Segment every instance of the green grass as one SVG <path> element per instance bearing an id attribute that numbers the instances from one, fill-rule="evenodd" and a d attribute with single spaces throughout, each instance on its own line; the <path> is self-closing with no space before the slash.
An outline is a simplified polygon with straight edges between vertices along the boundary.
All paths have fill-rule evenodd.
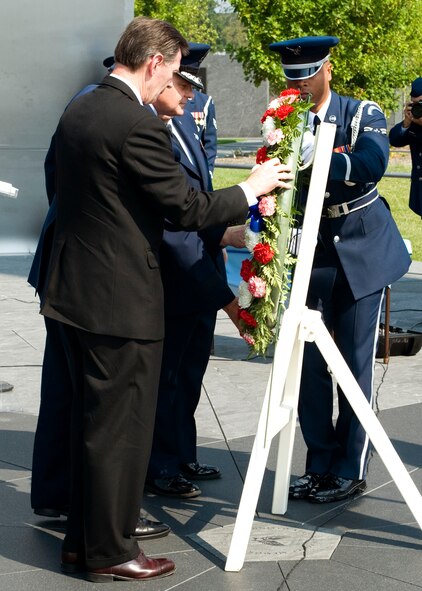
<path id="1" fill-rule="evenodd" d="M 408 205 L 410 186 L 410 179 L 404 178 L 396 178 L 384 177 L 379 184 L 380 193 L 386 198 L 390 206 L 394 218 L 403 237 L 411 241 L 413 253 L 413 260 L 422 261 L 422 243 L 421 218 L 410 210 Z M 214 175 L 214 188 L 216 189 L 236 184 L 246 179 L 248 175 L 248 170 L 228 169 L 216 168 Z M 398 154 L 391 158 L 388 172 L 405 172 L 410 173 L 410 164 L 408 156 L 402 154 Z"/>
<path id="2" fill-rule="evenodd" d="M 413 254 L 412 257 L 414 261 L 422 261 L 422 243 L 421 218 L 417 215 L 408 207 L 410 187 L 410 178 L 396 178 L 384 177 L 378 185 L 380 193 L 386 198 L 389 204 L 394 218 L 403 237 L 411 241 Z M 410 157 L 408 152 L 392 152 L 391 154 L 388 172 L 410 173 L 411 169 Z"/>
<path id="3" fill-rule="evenodd" d="M 248 176 L 248 170 L 242 169 L 243 170 L 235 169 L 216 168 L 214 172 L 213 183 L 214 189 L 218 189 L 230 186 L 246 180 Z"/>

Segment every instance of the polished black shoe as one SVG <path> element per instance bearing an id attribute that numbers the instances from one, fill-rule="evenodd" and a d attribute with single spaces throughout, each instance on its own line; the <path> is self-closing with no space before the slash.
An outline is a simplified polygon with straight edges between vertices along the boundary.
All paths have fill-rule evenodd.
<path id="1" fill-rule="evenodd" d="M 182 476 L 190 480 L 206 480 L 217 479 L 221 477 L 221 473 L 218 467 L 213 466 L 205 464 L 200 464 L 198 461 L 190 463 L 185 463 L 180 466 Z"/>
<path id="2" fill-rule="evenodd" d="M 290 485 L 289 490 L 289 499 L 304 499 L 308 497 L 308 496 L 321 479 L 323 477 L 317 473 L 307 472 L 301 477 L 297 479 Z"/>
<path id="3" fill-rule="evenodd" d="M 44 508 L 34 508 L 33 510 L 34 514 L 52 519 L 59 518 L 62 516 L 68 517 L 68 512 L 69 511 L 60 509 Z"/>
<path id="4" fill-rule="evenodd" d="M 202 493 L 198 486 L 180 476 L 175 476 L 175 477 L 147 480 L 145 486 L 146 490 L 155 494 L 169 497 L 186 498 L 191 498 L 199 496 Z"/>
<path id="5" fill-rule="evenodd" d="M 150 520 L 145 517 L 140 517 L 138 520 L 137 526 L 133 536 L 138 539 L 151 539 L 158 538 L 166 536 L 170 533 L 171 529 L 167 524 L 157 521 Z"/>
<path id="6" fill-rule="evenodd" d="M 310 493 L 308 496 L 308 500 L 313 503 L 326 503 L 344 500 L 362 493 L 366 488 L 366 480 L 351 479 L 347 479 L 337 476 L 329 474 L 322 479 L 320 481 Z"/>
<path id="7" fill-rule="evenodd" d="M 87 573 L 86 578 L 93 582 L 108 583 L 106 582 L 121 581 L 146 580 L 164 577 L 172 574 L 176 569 L 174 562 L 166 558 L 152 558 L 146 557 L 142 551 L 141 551 L 137 558 L 127 562 L 109 567 L 94 569 L 90 569 Z"/>

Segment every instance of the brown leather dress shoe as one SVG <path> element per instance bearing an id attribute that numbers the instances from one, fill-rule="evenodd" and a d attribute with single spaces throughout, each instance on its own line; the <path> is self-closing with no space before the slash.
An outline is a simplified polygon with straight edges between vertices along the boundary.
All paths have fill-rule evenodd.
<path id="1" fill-rule="evenodd" d="M 167 576 L 173 573 L 176 568 L 174 563 L 170 560 L 166 558 L 149 558 L 141 551 L 137 558 L 125 563 L 103 568 L 95 569 L 91 569 L 87 572 L 86 576 L 89 581 L 96 582 L 130 581 L 133 580 L 147 580 Z"/>
<path id="2" fill-rule="evenodd" d="M 220 469 L 218 467 L 205 464 L 200 464 L 198 461 L 190 463 L 185 463 L 180 466 L 182 476 L 190 480 L 206 480 L 217 479 L 221 477 Z"/>
<path id="3" fill-rule="evenodd" d="M 304 499 L 308 497 L 312 490 L 318 483 L 322 477 L 321 475 L 315 473 L 307 472 L 301 477 L 297 479 L 290 485 L 289 490 L 289 499 Z"/>
<path id="4" fill-rule="evenodd" d="M 170 527 L 166 524 L 158 521 L 154 521 L 149 519 L 145 517 L 139 517 L 137 525 L 133 537 L 140 539 L 153 539 L 163 537 L 168 535 L 171 531 Z"/>

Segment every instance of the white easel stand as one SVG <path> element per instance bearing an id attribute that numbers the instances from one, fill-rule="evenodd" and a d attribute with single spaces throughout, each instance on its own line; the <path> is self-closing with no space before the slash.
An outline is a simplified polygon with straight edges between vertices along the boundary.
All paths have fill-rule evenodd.
<path id="1" fill-rule="evenodd" d="M 287 508 L 300 382 L 305 341 L 315 342 L 376 449 L 419 525 L 422 529 L 422 498 L 359 386 L 324 325 L 319 312 L 309 309 L 305 306 L 329 168 L 336 126 L 328 123 L 321 123 L 317 132 L 316 147 L 298 258 L 292 288 L 289 307 L 284 313 L 276 342 L 272 369 L 268 383 L 230 546 L 225 567 L 225 571 L 239 571 L 243 566 L 272 439 L 279 433 L 279 447 L 273 496 L 272 513 L 284 514 Z"/>

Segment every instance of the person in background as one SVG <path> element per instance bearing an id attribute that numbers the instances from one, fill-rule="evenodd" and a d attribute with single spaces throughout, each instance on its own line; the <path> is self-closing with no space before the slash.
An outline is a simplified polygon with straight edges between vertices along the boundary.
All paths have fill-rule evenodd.
<path id="1" fill-rule="evenodd" d="M 337 127 L 306 306 L 322 311 L 323 320 L 369 403 L 373 401 L 373 378 L 374 360 L 384 288 L 400 278 L 409 268 L 410 260 L 406 247 L 385 201 L 378 193 L 377 182 L 382 178 L 388 163 L 389 151 L 385 116 L 376 103 L 338 95 L 329 88 L 332 75 L 330 49 L 339 43 L 339 38 L 322 36 L 297 38 L 271 44 L 270 49 L 279 53 L 288 88 L 298 89 L 303 100 L 310 99 L 312 105 L 308 123 L 313 131 L 321 121 L 334 123 Z M 327 503 L 346 499 L 364 491 L 370 444 L 366 434 L 341 389 L 337 387 L 339 411 L 337 422 L 333 423 L 333 382 L 326 362 L 315 344 L 306 342 L 305 346 L 298 409 L 300 424 L 307 449 L 306 470 L 304 475 L 291 483 L 288 496 L 293 499 L 305 499 L 317 503 Z M 312 132 L 307 132 L 302 148 L 304 161 L 312 156 L 315 137 Z M 307 189 L 304 183 L 300 196 L 301 204 L 306 203 Z"/>
<path id="2" fill-rule="evenodd" d="M 220 478 L 220 471 L 217 467 L 199 463 L 197 459 L 197 435 L 194 414 L 200 398 L 203 377 L 207 367 L 218 309 L 224 309 L 237 325 L 238 308 L 237 299 L 227 284 L 222 247 L 229 243 L 244 246 L 244 226 L 230 227 L 222 226 L 196 232 L 180 231 L 167 221 L 160 251 L 160 257 L 164 290 L 165 316 L 165 336 L 152 450 L 145 489 L 159 495 L 186 498 L 198 496 L 201 492 L 198 486 L 190 481 Z M 200 141 L 191 114 L 185 111 L 186 104 L 193 94 L 193 87 L 202 88 L 202 83 L 197 74 L 200 64 L 210 49 L 208 44 L 190 43 L 188 56 L 182 58 L 180 70 L 173 75 L 173 86 L 164 90 L 152 106 L 170 131 L 174 156 L 192 186 L 205 191 L 212 188 L 206 153 Z"/>
<path id="3" fill-rule="evenodd" d="M 390 130 L 389 137 L 390 144 L 395 147 L 403 147 L 409 145 L 412 160 L 411 181 L 409 204 L 410 209 L 415 213 L 422 217 L 422 77 L 418 77 L 412 82 L 410 94 L 410 102 L 405 105 L 402 122 L 397 124 Z"/>

